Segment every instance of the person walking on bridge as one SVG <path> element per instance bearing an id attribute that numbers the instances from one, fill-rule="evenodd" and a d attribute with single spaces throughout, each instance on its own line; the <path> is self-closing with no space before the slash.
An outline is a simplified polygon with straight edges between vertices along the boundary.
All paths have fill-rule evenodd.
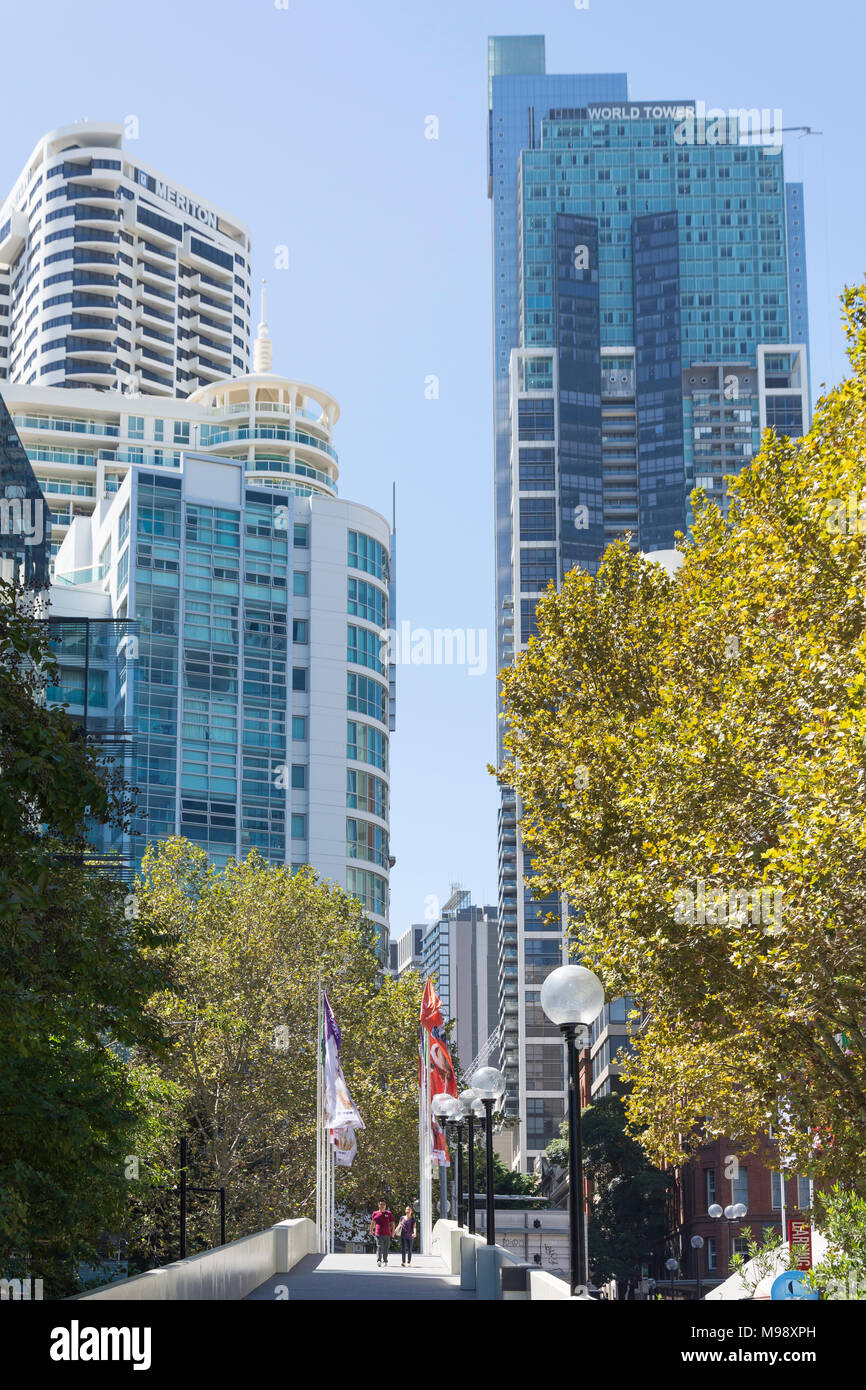
<path id="1" fill-rule="evenodd" d="M 389 1247 L 394 1225 L 394 1219 L 384 1199 L 378 1203 L 378 1210 L 373 1213 L 370 1226 L 370 1233 L 375 1236 L 377 1255 L 377 1266 L 383 1265 L 387 1266 Z"/>
<path id="2" fill-rule="evenodd" d="M 407 1206 L 404 1214 L 399 1223 L 399 1232 L 401 1244 L 401 1261 L 403 1266 L 411 1263 L 412 1252 L 417 1229 L 417 1223 L 411 1206 Z"/>

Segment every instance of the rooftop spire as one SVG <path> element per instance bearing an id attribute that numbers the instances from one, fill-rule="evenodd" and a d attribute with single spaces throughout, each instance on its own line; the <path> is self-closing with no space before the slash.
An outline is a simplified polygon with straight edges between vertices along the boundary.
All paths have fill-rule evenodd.
<path id="1" fill-rule="evenodd" d="M 263 278 L 261 292 L 261 317 L 256 338 L 253 347 L 253 366 L 255 374 L 269 373 L 272 368 L 272 344 L 266 319 L 266 282 Z"/>

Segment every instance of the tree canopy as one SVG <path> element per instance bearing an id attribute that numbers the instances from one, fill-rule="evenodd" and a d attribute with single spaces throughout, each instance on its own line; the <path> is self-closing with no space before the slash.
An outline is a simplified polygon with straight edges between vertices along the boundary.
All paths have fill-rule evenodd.
<path id="1" fill-rule="evenodd" d="M 417 1046 L 421 985 L 414 971 L 396 980 L 382 974 L 375 951 L 376 933 L 358 902 L 311 870 L 269 865 L 256 852 L 218 871 L 203 850 L 177 837 L 147 850 L 138 887 L 140 914 L 153 930 L 177 939 L 170 987 L 151 998 L 151 1015 L 171 1041 L 163 1060 L 140 1056 L 185 1097 L 174 1113 L 171 1140 L 150 1158 L 167 1173 L 177 1168 L 177 1143 L 182 1133 L 189 1139 L 190 1182 L 201 1187 L 226 1187 L 229 1239 L 257 1230 L 290 1216 L 315 1215 L 317 1003 L 320 975 L 343 1033 L 342 1060 L 349 1088 L 366 1124 L 353 1168 L 337 1170 L 336 1203 L 349 1211 L 368 1213 L 383 1194 L 399 1204 L 417 1199 Z M 176 1193 L 152 1185 L 142 1190 L 133 1242 L 140 1258 L 176 1258 Z M 190 1208 L 190 1249 L 214 1244 L 214 1203 L 197 1198 Z"/>
<path id="2" fill-rule="evenodd" d="M 123 1062 L 120 1049 L 146 1044 L 153 1051 L 159 1044 L 159 1029 L 145 1015 L 146 1000 L 162 981 L 158 945 L 140 922 L 125 913 L 127 886 L 87 865 L 88 832 L 93 823 L 122 824 L 126 791 L 64 710 L 46 706 L 46 688 L 53 668 L 46 624 L 32 593 L 3 583 L 0 587 L 0 1027 L 4 1061 L 0 1071 L 0 1275 L 43 1278 L 46 1293 L 56 1295 L 74 1287 L 74 1261 L 94 1258 L 99 1233 L 119 1226 L 126 1193 L 124 1165 L 147 1110 L 135 1076 Z"/>
<path id="3" fill-rule="evenodd" d="M 509 757 L 499 776 L 519 792 L 541 892 L 562 891 L 568 900 L 575 953 L 599 971 L 610 995 L 634 994 L 644 1021 L 627 1066 L 629 1115 L 654 1161 L 682 1159 L 701 1144 L 726 1135 L 745 1152 L 773 1125 L 788 1167 L 827 1181 L 862 1174 L 866 1117 L 866 826 L 863 815 L 866 751 L 866 309 L 862 290 L 843 296 L 852 376 L 820 400 L 809 435 L 796 441 L 766 433 L 760 453 L 738 478 L 729 480 L 729 515 L 695 492 L 695 523 L 674 575 L 620 543 L 608 549 L 597 576 L 573 569 L 538 605 L 538 636 L 502 678 Z"/>

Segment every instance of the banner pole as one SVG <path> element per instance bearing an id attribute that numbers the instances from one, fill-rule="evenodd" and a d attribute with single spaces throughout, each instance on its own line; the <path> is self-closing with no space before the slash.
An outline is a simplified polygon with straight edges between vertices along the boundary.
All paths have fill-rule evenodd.
<path id="1" fill-rule="evenodd" d="M 431 1105 L 429 1090 L 429 1067 L 428 1070 L 428 1084 L 426 1090 L 425 1155 L 425 1182 L 424 1203 L 427 1255 L 432 1254 L 432 1155 L 433 1151 Z"/>
<path id="2" fill-rule="evenodd" d="M 425 1244 L 424 1223 L 424 1091 L 427 1084 L 427 1059 L 425 1059 L 425 1045 L 424 1028 L 418 1031 L 418 1089 L 418 1199 L 421 1205 L 421 1254 L 427 1255 L 427 1244 Z"/>
<path id="3" fill-rule="evenodd" d="M 321 972 L 320 967 L 318 979 L 317 1036 L 317 1114 L 316 1137 L 316 1213 L 317 1249 L 320 1253 L 324 1253 L 323 1232 L 323 1200 L 324 1186 L 322 1134 L 323 1128 L 323 1070 L 322 1047 L 323 1018 Z"/>
<path id="4" fill-rule="evenodd" d="M 430 1205 L 432 1189 L 431 1176 L 430 1074 L 429 1067 L 429 1033 L 426 1033 L 424 1043 L 424 1066 L 422 1108 L 421 1181 L 420 1196 L 422 1208 L 422 1248 L 425 1255 L 431 1255 L 432 1227 Z"/>

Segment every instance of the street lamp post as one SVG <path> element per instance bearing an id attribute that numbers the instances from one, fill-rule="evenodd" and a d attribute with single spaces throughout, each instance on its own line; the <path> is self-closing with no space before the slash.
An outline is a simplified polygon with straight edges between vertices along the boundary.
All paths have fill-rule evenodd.
<path id="1" fill-rule="evenodd" d="M 671 1257 L 665 1262 L 665 1266 L 668 1271 L 670 1277 L 671 1291 L 671 1301 L 674 1301 L 675 1291 L 675 1275 L 678 1268 L 678 1262 L 676 1258 Z"/>
<path id="2" fill-rule="evenodd" d="M 488 1246 L 495 1244 L 495 1220 L 493 1154 L 493 1107 L 505 1092 L 505 1080 L 501 1072 L 492 1067 L 482 1067 L 472 1075 L 471 1086 L 484 1106 L 486 1122 L 486 1240 Z"/>
<path id="3" fill-rule="evenodd" d="M 433 1113 L 446 1132 L 449 1119 L 457 1108 L 457 1102 L 454 1097 L 440 1092 L 433 1098 L 432 1105 Z M 447 1168 L 443 1163 L 439 1169 L 440 1211 L 440 1217 L 445 1220 L 448 1216 L 449 1208 L 447 1189 Z"/>
<path id="4" fill-rule="evenodd" d="M 691 1237 L 690 1243 L 694 1253 L 697 1287 L 697 1300 L 700 1301 L 702 1296 L 701 1287 L 702 1289 L 701 1280 L 702 1274 L 701 1267 L 702 1257 L 700 1253 L 704 1246 L 704 1238 L 698 1234 Z"/>
<path id="5" fill-rule="evenodd" d="M 461 1229 L 464 1225 L 464 1218 L 465 1214 L 463 1184 L 463 1132 L 465 1116 L 461 1108 L 454 1113 L 453 1121 L 456 1132 L 456 1142 L 457 1162 L 456 1167 L 457 1189 L 457 1223 Z"/>
<path id="6" fill-rule="evenodd" d="M 723 1209 L 719 1204 L 715 1203 L 708 1208 L 708 1215 L 716 1221 L 724 1217 L 726 1232 L 726 1270 L 730 1272 L 731 1239 L 730 1234 L 731 1225 L 735 1222 L 741 1221 L 747 1214 L 747 1207 L 742 1203 L 730 1204 Z"/>
<path id="7" fill-rule="evenodd" d="M 468 1228 L 469 1234 L 474 1235 L 476 1231 L 475 1198 L 475 1133 L 474 1129 L 475 1117 L 474 1105 L 478 1098 L 477 1092 L 471 1086 L 460 1093 L 459 1101 L 466 1106 L 468 1125 L 467 1153 L 468 1165 Z"/>
<path id="8" fill-rule="evenodd" d="M 548 1018 L 560 1027 L 566 1047 L 568 1063 L 569 1203 L 570 1281 L 572 1297 L 579 1285 L 588 1285 L 588 1271 L 584 1235 L 583 1170 L 580 1096 L 577 1056 L 577 1031 L 579 1027 L 588 1028 L 604 1005 L 604 989 L 597 977 L 583 966 L 567 965 L 554 970 L 544 981 L 541 988 L 541 1005 Z"/>

